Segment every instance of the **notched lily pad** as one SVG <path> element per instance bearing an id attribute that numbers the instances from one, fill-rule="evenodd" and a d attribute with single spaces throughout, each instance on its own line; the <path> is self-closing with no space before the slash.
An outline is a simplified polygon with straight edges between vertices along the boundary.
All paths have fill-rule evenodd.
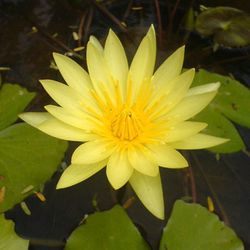
<path id="1" fill-rule="evenodd" d="M 160 245 L 160 250 L 195 250 L 242 250 L 244 249 L 243 245 L 241 241 L 236 235 L 234 231 L 219 220 L 218 216 L 210 212 L 205 208 L 197 204 L 189 204 L 179 200 L 175 204 L 170 218 L 167 225 L 164 229 L 163 234 Z"/>
<path id="2" fill-rule="evenodd" d="M 65 250 L 75 250 L 79 249 L 90 250 L 96 249 L 121 250 L 149 250 L 149 247 L 141 236 L 137 229 L 133 224 L 124 210 L 121 206 L 117 205 L 108 211 L 102 212 L 97 212 L 94 214 L 89 216 L 84 224 L 79 226 L 71 235 L 67 241 L 66 245 Z"/>
<path id="3" fill-rule="evenodd" d="M 10 125 L 17 120 L 18 116 L 25 108 L 35 96 L 35 93 L 28 92 L 26 89 L 16 84 L 10 84 L 4 83 L 0 89 L 0 130 L 4 129 L 5 128 Z"/>
<path id="4" fill-rule="evenodd" d="M 62 158 L 67 147 L 67 142 L 53 138 L 39 131 L 24 123 L 8 126 L 17 119 L 19 112 L 20 114 L 36 94 L 29 92 L 25 89 L 17 85 L 9 84 L 4 84 L 0 90 L 0 212 L 3 212 L 11 208 L 12 206 L 21 201 L 32 192 L 38 190 L 39 186 L 49 179 L 56 170 Z"/>
<path id="5" fill-rule="evenodd" d="M 213 82 L 220 82 L 221 86 L 214 100 L 210 103 L 206 109 L 205 109 L 194 118 L 194 120 L 207 122 L 208 126 L 205 131 L 208 134 L 228 138 L 231 140 L 226 143 L 216 147 L 211 148 L 211 151 L 222 153 L 230 153 L 239 151 L 245 148 L 245 145 L 238 132 L 231 121 L 243 126 L 250 128 L 250 102 L 249 104 L 250 96 L 250 92 L 248 88 L 247 88 L 239 82 L 233 79 L 232 78 L 209 72 L 205 70 L 200 70 L 196 74 L 192 86 L 195 86 Z"/>
<path id="6" fill-rule="evenodd" d="M 7 220 L 5 219 L 3 214 L 1 214 L 0 217 L 0 229 L 1 227 L 0 234 L 0 249 L 5 250 L 3 249 L 10 250 L 28 250 L 29 241 L 21 238 L 17 235 L 16 234 L 14 230 L 14 224 L 11 220 Z"/>
<path id="7" fill-rule="evenodd" d="M 198 33 L 202 36 L 213 36 L 214 41 L 215 43 L 225 47 L 244 47 L 250 45 L 250 16 L 245 12 L 235 8 L 227 7 L 217 7 L 215 8 L 209 8 L 198 15 L 195 24 L 195 28 Z"/>
<path id="8" fill-rule="evenodd" d="M 62 158 L 67 147 L 67 142 L 53 138 L 24 123 L 20 123 L 9 127 L 1 131 L 0 132 L 0 189 L 4 189 L 4 196 L 2 202 L 0 202 L 0 213 L 10 208 L 15 204 L 22 201 L 30 192 L 38 189 L 40 185 L 50 178 L 57 168 Z"/>

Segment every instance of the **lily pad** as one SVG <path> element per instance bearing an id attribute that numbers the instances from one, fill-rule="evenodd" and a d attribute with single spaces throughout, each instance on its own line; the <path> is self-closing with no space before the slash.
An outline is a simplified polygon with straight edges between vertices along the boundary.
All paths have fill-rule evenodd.
<path id="1" fill-rule="evenodd" d="M 149 247 L 141 236 L 137 229 L 133 224 L 126 213 L 121 206 L 117 205 L 108 211 L 102 212 L 97 212 L 94 214 L 89 216 L 84 224 L 79 226 L 71 235 L 68 240 L 66 244 L 65 250 L 76 250 L 80 249 L 89 250 L 97 249 L 120 250 L 149 250 Z"/>
<path id="2" fill-rule="evenodd" d="M 25 88 L 23 88 L 16 84 L 5 84 L 7 83 L 3 84 L 0 90 L 0 130 L 4 129 L 5 128 L 13 123 L 17 120 L 18 116 L 30 102 L 34 97 L 35 93 L 28 92 Z"/>
<path id="3" fill-rule="evenodd" d="M 67 142 L 53 138 L 24 123 L 20 123 L 9 127 L 1 131 L 0 132 L 0 189 L 4 186 L 4 195 L 3 200 L 0 204 L 0 213 L 10 208 L 15 204 L 22 201 L 30 192 L 38 189 L 40 185 L 50 178 L 57 168 L 62 158 L 67 147 Z"/>
<path id="4" fill-rule="evenodd" d="M 38 190 L 40 185 L 50 178 L 57 168 L 62 158 L 67 147 L 67 142 L 53 138 L 39 131 L 24 123 L 8 126 L 17 119 L 18 115 L 28 104 L 34 96 L 34 93 L 30 93 L 25 89 L 17 85 L 8 84 L 4 84 L 0 90 L 0 213 L 9 209 L 15 204 L 20 202 L 32 192 Z"/>
<path id="5" fill-rule="evenodd" d="M 170 218 L 167 225 L 164 229 L 163 234 L 160 245 L 160 250 L 211 250 L 242 250 L 244 249 L 243 245 L 241 241 L 236 235 L 234 231 L 219 220 L 218 216 L 210 212 L 205 208 L 197 204 L 189 204 L 179 200 L 175 204 Z"/>
<path id="6" fill-rule="evenodd" d="M 195 117 L 195 120 L 200 121 L 206 122 L 209 126 L 203 130 L 204 133 L 212 135 L 230 139 L 230 141 L 222 145 L 210 148 L 209 150 L 213 152 L 220 153 L 230 153 L 239 151 L 245 148 L 244 142 L 242 140 L 237 130 L 234 126 L 233 123 L 224 116 L 219 112 L 215 110 L 210 106 L 209 106 L 202 112 Z"/>
<path id="7" fill-rule="evenodd" d="M 209 105 L 209 106 L 196 116 L 193 120 L 200 121 L 204 121 L 208 123 L 208 126 L 205 131 L 208 134 L 214 135 L 222 137 L 229 138 L 230 141 L 217 147 L 211 148 L 211 151 L 222 153 L 230 153 L 239 151 L 245 148 L 244 142 L 242 140 L 238 132 L 231 121 L 232 121 L 246 127 L 250 128 L 250 106 L 249 102 L 250 98 L 250 92 L 248 88 L 247 88 L 239 82 L 229 77 L 209 72 L 205 70 L 200 70 L 196 74 L 192 86 L 195 86 L 208 83 L 215 82 L 221 82 L 221 86 L 218 93 L 213 101 Z"/>
<path id="8" fill-rule="evenodd" d="M 14 230 L 14 224 L 11 220 L 7 220 L 5 219 L 3 214 L 1 214 L 0 217 L 0 229 L 1 227 L 0 234 L 0 249 L 13 250 L 28 250 L 29 241 L 21 238 L 17 235 L 16 234 Z"/>

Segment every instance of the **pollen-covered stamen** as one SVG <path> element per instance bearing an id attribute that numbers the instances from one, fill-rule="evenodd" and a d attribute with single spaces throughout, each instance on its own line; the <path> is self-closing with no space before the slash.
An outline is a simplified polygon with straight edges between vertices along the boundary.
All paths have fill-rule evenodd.
<path id="1" fill-rule="evenodd" d="M 132 110 L 128 109 L 124 109 L 124 110 L 119 113 L 120 114 L 115 115 L 111 122 L 111 128 L 113 135 L 122 140 L 128 140 L 130 141 L 134 139 L 142 132 L 143 126 L 141 121 L 137 118 L 135 113 Z"/>

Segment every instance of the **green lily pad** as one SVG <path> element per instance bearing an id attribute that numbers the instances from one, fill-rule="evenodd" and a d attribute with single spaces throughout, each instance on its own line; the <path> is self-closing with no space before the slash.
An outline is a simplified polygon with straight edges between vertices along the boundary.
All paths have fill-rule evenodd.
<path id="1" fill-rule="evenodd" d="M 120 250 L 149 250 L 149 247 L 141 236 L 137 229 L 133 224 L 124 210 L 121 206 L 117 205 L 110 210 L 103 212 L 97 212 L 94 214 L 89 216 L 84 224 L 79 226 L 71 235 L 67 241 L 66 245 L 65 250 L 76 250 L 80 249 L 89 250 L 97 249 Z"/>
<path id="2" fill-rule="evenodd" d="M 242 250 L 244 249 L 243 245 L 241 241 L 236 235 L 232 229 L 228 227 L 223 223 L 219 221 L 218 216 L 210 212 L 205 208 L 197 204 L 189 204 L 179 200 L 175 204 L 170 218 L 167 225 L 164 230 L 160 245 L 160 250 L 211 250 Z"/>
<path id="3" fill-rule="evenodd" d="M 205 131 L 208 134 L 214 135 L 227 138 L 231 140 L 226 143 L 216 147 L 211 148 L 211 151 L 222 153 L 230 153 L 239 151 L 245 148 L 244 142 L 242 140 L 238 132 L 231 121 L 232 121 L 246 127 L 250 128 L 250 102 L 249 104 L 250 96 L 250 92 L 248 88 L 247 88 L 239 82 L 233 79 L 232 78 L 209 72 L 205 70 L 200 70 L 196 74 L 192 86 L 195 86 L 213 82 L 220 82 L 221 86 L 214 100 L 210 103 L 206 109 L 205 109 L 194 118 L 194 120 L 207 122 L 208 126 Z"/>
<path id="4" fill-rule="evenodd" d="M 0 90 L 0 131 L 10 125 L 17 120 L 18 116 L 30 102 L 34 97 L 36 93 L 32 93 L 28 92 L 25 88 L 23 88 L 16 84 L 3 84 Z"/>
<path id="5" fill-rule="evenodd" d="M 18 116 L 33 98 L 35 94 L 29 92 L 25 89 L 17 85 L 8 84 L 4 84 L 0 90 L 0 213 L 9 209 L 14 205 L 20 202 L 32 192 L 38 190 L 40 185 L 50 178 L 57 168 L 62 158 L 67 147 L 67 142 L 53 138 L 39 131 L 24 123 L 8 126 L 12 123 L 17 120 Z"/>
<path id="6" fill-rule="evenodd" d="M 15 204 L 22 201 L 30 192 L 38 189 L 40 185 L 50 178 L 57 168 L 62 158 L 67 147 L 67 143 L 63 141 L 51 137 L 24 123 L 20 123 L 9 127 L 1 131 L 0 132 L 0 188 L 4 186 L 5 192 L 3 200 L 0 204 L 0 213 L 10 208 Z"/>
<path id="7" fill-rule="evenodd" d="M 227 143 L 214 147 L 210 148 L 209 150 L 216 153 L 230 153 L 239 151 L 245 148 L 244 142 L 242 140 L 237 130 L 234 126 L 233 123 L 224 116 L 219 112 L 218 112 L 211 107 L 209 106 L 202 112 L 195 117 L 196 122 L 197 121 L 202 121 L 207 123 L 208 125 L 209 126 L 202 131 L 206 134 L 209 134 L 215 136 L 231 139 Z"/>
<path id="8" fill-rule="evenodd" d="M 1 214 L 0 217 L 0 229 L 1 227 L 0 234 L 0 249 L 5 250 L 3 249 L 10 250 L 28 250 L 29 241 L 21 238 L 18 236 L 16 234 L 14 230 L 14 224 L 11 220 L 7 220 L 5 219 L 3 214 Z"/>
<path id="9" fill-rule="evenodd" d="M 229 47 L 239 47 L 248 46 L 250 43 L 250 16 L 246 13 L 238 9 L 229 7 L 217 7 L 213 8 L 208 8 L 204 11 L 199 14 L 196 20 L 195 28 L 198 33 L 203 36 L 208 36 L 213 35 L 214 42 L 222 46 Z"/>

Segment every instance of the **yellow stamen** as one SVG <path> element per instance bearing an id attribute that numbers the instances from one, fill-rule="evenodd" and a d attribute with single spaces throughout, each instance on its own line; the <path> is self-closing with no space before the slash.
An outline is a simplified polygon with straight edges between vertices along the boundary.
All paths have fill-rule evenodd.
<path id="1" fill-rule="evenodd" d="M 122 140 L 128 140 L 130 141 L 136 138 L 142 131 L 143 126 L 142 125 L 141 121 L 137 118 L 136 113 L 131 110 L 127 108 L 126 108 L 120 112 L 116 115 L 114 117 L 112 121 L 111 122 L 111 129 L 113 133 L 113 135 Z"/>

